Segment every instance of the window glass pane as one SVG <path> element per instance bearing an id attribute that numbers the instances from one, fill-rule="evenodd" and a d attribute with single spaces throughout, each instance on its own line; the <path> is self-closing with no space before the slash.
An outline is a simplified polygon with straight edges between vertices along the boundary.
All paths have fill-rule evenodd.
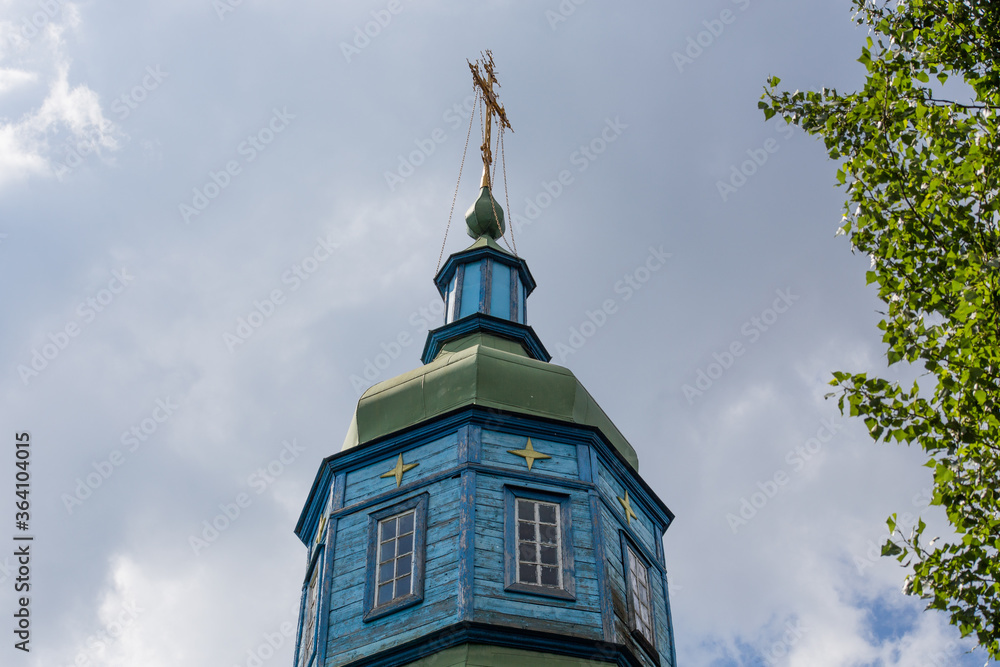
<path id="1" fill-rule="evenodd" d="M 557 549 L 553 546 L 542 546 L 540 552 L 540 562 L 545 565 L 558 565 L 558 560 Z"/>
<path id="2" fill-rule="evenodd" d="M 446 323 L 449 323 L 455 319 L 455 300 L 456 294 L 457 270 L 446 290 L 446 306 L 447 310 L 446 315 Z"/>
<path id="3" fill-rule="evenodd" d="M 518 542 L 517 553 L 519 582 L 554 587 L 561 587 L 562 583 L 560 555 L 559 506 L 553 503 L 517 499 L 518 528 Z"/>
<path id="4" fill-rule="evenodd" d="M 556 514 L 556 509 L 555 505 L 539 504 L 539 521 L 543 523 L 554 524 L 556 523 L 555 512 Z"/>
<path id="5" fill-rule="evenodd" d="M 651 607 L 650 603 L 648 569 L 630 547 L 627 551 L 629 577 L 629 585 L 632 608 L 634 618 L 633 622 L 635 629 L 641 633 L 649 642 L 653 644 L 653 636 L 651 618 Z"/>
<path id="6" fill-rule="evenodd" d="M 408 554 L 396 560 L 396 576 L 398 577 L 411 574 L 412 558 L 412 554 Z"/>
<path id="7" fill-rule="evenodd" d="M 511 318 L 511 290 L 510 286 L 511 276 L 511 271 L 510 267 L 497 261 L 493 261 L 493 273 L 491 287 L 490 314 L 496 317 L 508 320 Z"/>
<path id="8" fill-rule="evenodd" d="M 479 311 L 479 298 L 481 283 L 481 267 L 482 261 L 466 265 L 464 269 L 464 277 L 462 285 L 462 291 L 459 318 L 475 313 Z"/>
<path id="9" fill-rule="evenodd" d="M 392 600 L 393 596 L 393 585 L 392 582 L 379 586 L 378 591 L 377 604 L 383 604 Z"/>
<path id="10" fill-rule="evenodd" d="M 518 523 L 518 540 L 535 540 L 535 525 L 526 521 L 522 521 Z"/>
<path id="11" fill-rule="evenodd" d="M 518 306 L 518 314 L 520 323 L 526 324 L 526 305 L 525 290 L 523 285 L 518 279 L 518 293 L 519 297 Z"/>
<path id="12" fill-rule="evenodd" d="M 414 568 L 415 509 L 401 515 L 381 520 L 378 525 L 380 538 L 378 567 L 376 573 L 376 593 L 374 603 L 377 606 L 411 594 L 413 589 L 412 577 Z"/>

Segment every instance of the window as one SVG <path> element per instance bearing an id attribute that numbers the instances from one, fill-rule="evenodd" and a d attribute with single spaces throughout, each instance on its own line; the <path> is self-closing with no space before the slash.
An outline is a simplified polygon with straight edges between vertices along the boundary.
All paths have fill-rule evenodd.
<path id="1" fill-rule="evenodd" d="M 536 501 L 518 498 L 517 505 L 518 571 L 517 576 L 518 583 L 531 584 L 561 588 L 562 580 L 560 557 L 559 508 L 557 504 Z"/>
<path id="2" fill-rule="evenodd" d="M 536 594 L 566 599 L 575 599 L 575 575 L 572 548 L 569 497 L 514 487 L 506 487 L 505 538 L 505 591 Z"/>
<path id="3" fill-rule="evenodd" d="M 410 510 L 399 515 L 379 521 L 379 540 L 377 578 L 374 605 L 381 605 L 410 594 L 412 587 L 415 510 Z"/>
<path id="4" fill-rule="evenodd" d="M 652 595 L 648 562 L 641 556 L 638 548 L 622 533 L 622 542 L 626 585 L 628 593 L 629 625 L 633 636 L 651 655 L 656 656 Z"/>
<path id="5" fill-rule="evenodd" d="M 320 559 L 317 557 L 314 562 L 306 593 L 301 647 L 299 653 L 299 666 L 304 667 L 308 665 L 314 649 L 314 642 L 316 634 L 316 625 L 320 571 L 319 563 Z"/>
<path id="6" fill-rule="evenodd" d="M 369 520 L 368 572 L 366 577 L 364 621 L 368 621 L 421 602 L 423 598 L 423 582 L 427 494 L 423 494 L 373 513 Z"/>

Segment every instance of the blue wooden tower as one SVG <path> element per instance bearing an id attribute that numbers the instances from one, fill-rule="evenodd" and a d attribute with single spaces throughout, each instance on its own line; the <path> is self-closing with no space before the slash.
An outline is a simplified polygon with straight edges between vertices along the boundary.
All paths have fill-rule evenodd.
<path id="1" fill-rule="evenodd" d="M 518 667 L 607 664 L 672 667 L 676 664 L 662 541 L 673 515 L 640 477 L 634 450 L 570 370 L 551 364 L 549 354 L 526 319 L 526 300 L 536 285 L 526 263 L 496 243 L 504 231 L 503 211 L 491 194 L 487 171 L 478 199 L 465 216 L 474 244 L 450 257 L 434 279 L 445 303 L 445 325 L 428 332 L 420 368 L 372 386 L 360 399 L 341 451 L 323 460 L 294 532 L 308 548 L 294 667 L 370 666 L 455 667 Z"/>

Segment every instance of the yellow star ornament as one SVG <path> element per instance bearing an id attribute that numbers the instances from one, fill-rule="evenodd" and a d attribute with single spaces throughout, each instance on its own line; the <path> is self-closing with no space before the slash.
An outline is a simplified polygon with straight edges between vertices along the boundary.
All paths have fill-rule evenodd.
<path id="1" fill-rule="evenodd" d="M 626 518 L 629 525 L 632 519 L 637 519 L 637 516 L 631 506 L 628 492 L 626 489 L 624 499 L 619 496 L 618 500 L 623 507 L 625 511 Z"/>
<path id="2" fill-rule="evenodd" d="M 516 450 L 508 450 L 509 453 L 525 458 L 529 472 L 531 470 L 534 460 L 539 459 L 550 459 L 552 456 L 535 451 L 529 436 L 524 449 Z"/>
<path id="3" fill-rule="evenodd" d="M 418 466 L 419 463 L 404 464 L 402 454 L 399 453 L 395 467 L 384 474 L 380 475 L 381 478 L 395 477 L 397 488 L 400 486 L 404 473 Z"/>

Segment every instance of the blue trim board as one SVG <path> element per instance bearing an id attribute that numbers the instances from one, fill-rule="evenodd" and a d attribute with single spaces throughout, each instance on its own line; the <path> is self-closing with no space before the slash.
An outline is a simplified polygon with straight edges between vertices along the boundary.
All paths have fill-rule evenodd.
<path id="1" fill-rule="evenodd" d="M 331 606 L 333 571 L 338 520 L 334 518 L 328 518 L 326 522 L 326 536 L 318 602 L 317 625 L 317 654 L 316 665 L 326 665 L 326 653 L 329 629 L 328 619 Z"/>
<path id="2" fill-rule="evenodd" d="M 669 640 L 669 645 L 670 665 L 676 666 L 676 652 L 674 636 L 674 631 L 672 621 L 672 615 L 669 598 L 668 577 L 666 571 L 662 571 L 661 574 L 662 587 L 664 598 L 666 613 L 666 623 Z"/>
<path id="3" fill-rule="evenodd" d="M 460 526 L 459 539 L 459 585 L 457 605 L 458 609 L 458 615 L 461 620 L 471 620 L 474 610 L 475 515 L 476 507 L 476 473 L 470 469 L 462 472 L 461 483 L 459 517 Z"/>
<path id="4" fill-rule="evenodd" d="M 363 606 L 364 610 L 363 621 L 368 622 L 419 603 L 423 601 L 426 542 L 427 508 L 429 494 L 423 493 L 368 515 L 369 519 Z M 375 578 L 378 567 L 378 527 L 380 520 L 415 508 L 413 552 L 413 569 L 410 594 L 381 605 L 374 605 Z"/>
<path id="5" fill-rule="evenodd" d="M 452 254 L 434 279 L 435 284 L 443 299 L 452 273 L 465 265 L 487 257 L 503 263 L 515 269 L 519 275 L 525 287 L 526 297 L 535 289 L 536 283 L 526 263 L 523 259 L 513 257 L 489 248 L 484 247 Z"/>
<path id="6" fill-rule="evenodd" d="M 607 568 L 607 552 L 604 540 L 604 531 L 600 497 L 596 489 L 592 489 L 588 495 L 589 506 L 590 510 L 596 563 L 596 571 L 600 596 L 603 631 L 605 642 L 614 642 L 615 638 L 613 598 Z"/>
<path id="7" fill-rule="evenodd" d="M 318 469 L 308 497 L 294 529 L 295 533 L 303 543 L 309 546 L 319 518 L 325 507 L 327 499 L 325 490 L 329 488 L 333 470 L 325 465 L 326 459 Z M 323 488 L 322 497 L 317 504 L 316 491 Z"/>
<path id="8" fill-rule="evenodd" d="M 583 665 L 592 662 L 604 662 L 621 667 L 645 667 L 625 646 L 613 643 L 529 630 L 524 628 L 495 626 L 474 622 L 460 622 L 401 645 L 395 646 L 373 656 L 362 657 L 347 664 L 351 667 L 397 667 L 455 646 L 468 643 L 483 644 L 563 655 L 580 659 Z"/>
<path id="9" fill-rule="evenodd" d="M 571 498 L 568 494 L 545 492 L 537 489 L 504 484 L 504 559 L 505 591 L 550 597 L 572 601 L 576 599 L 575 565 L 573 549 L 572 515 L 570 510 Z M 516 500 L 519 498 L 558 504 L 560 508 L 560 535 L 562 563 L 563 587 L 559 589 L 538 585 L 517 583 L 517 554 L 518 544 L 517 535 Z"/>
<path id="10" fill-rule="evenodd" d="M 313 556 L 306 570 L 306 575 L 303 583 L 296 639 L 296 648 L 294 652 L 294 665 L 298 665 L 302 646 L 302 633 L 304 629 L 307 599 L 308 595 L 308 585 L 314 569 L 318 567 L 323 554 L 323 549 L 319 549 Z M 321 579 L 320 588 L 317 592 L 317 615 L 315 625 L 318 629 L 324 616 L 319 616 L 320 606 L 323 596 L 323 583 Z M 307 665 L 317 664 L 316 655 L 317 651 L 314 651 Z M 313 638 L 314 646 L 318 646 L 318 630 Z"/>
<path id="11" fill-rule="evenodd" d="M 595 481 L 593 475 L 593 468 L 591 458 L 591 448 L 585 444 L 577 444 L 577 462 L 580 481 L 590 483 Z"/>
<path id="12" fill-rule="evenodd" d="M 422 363 L 427 364 L 434 360 L 445 343 L 477 331 L 487 332 L 519 343 L 532 358 L 546 362 L 551 361 L 551 356 L 531 326 L 486 314 L 480 311 L 471 313 L 435 329 L 429 330 L 421 356 Z"/>

